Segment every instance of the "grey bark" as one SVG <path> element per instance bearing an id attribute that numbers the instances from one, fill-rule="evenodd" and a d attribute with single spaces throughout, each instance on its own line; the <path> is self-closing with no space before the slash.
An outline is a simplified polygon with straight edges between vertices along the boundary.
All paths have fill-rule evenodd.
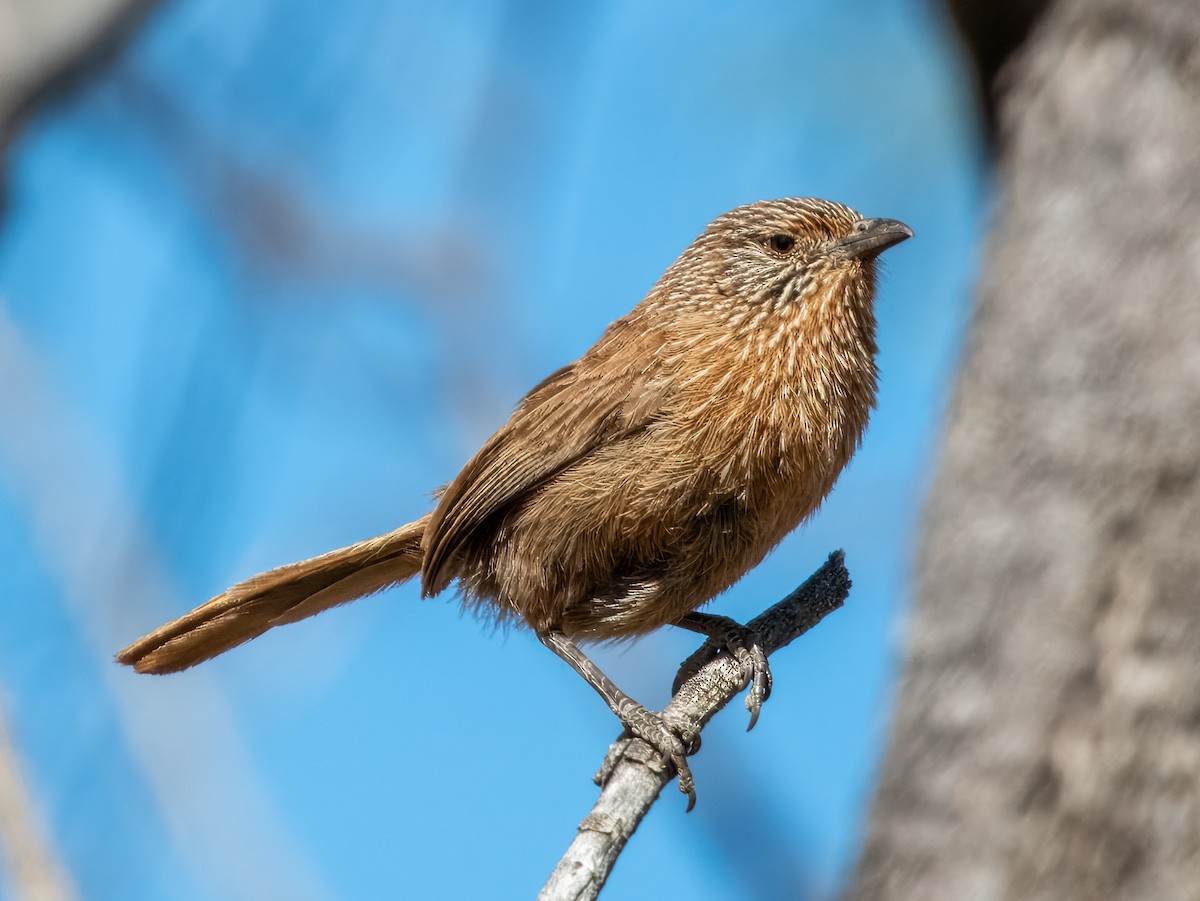
<path id="1" fill-rule="evenodd" d="M 642 740 L 618 741 L 612 747 L 596 781 L 604 783 L 601 793 L 591 812 L 584 818 L 572 843 L 538 895 L 538 901 L 595 901 L 622 849 L 674 773 L 672 768 Z M 787 645 L 843 604 L 851 586 L 841 551 L 836 552 L 807 580 L 792 593 L 746 625 L 757 633 L 761 647 L 769 655 Z M 686 742 L 698 736 L 706 723 L 747 686 L 742 665 L 730 655 L 717 656 L 711 639 L 683 664 L 686 671 L 698 664 L 698 671 L 681 684 L 662 714 Z"/>
<path id="2" fill-rule="evenodd" d="M 1004 75 L 1009 87 L 1001 101 L 998 202 L 971 332 L 926 513 L 905 664 L 894 727 L 851 896 L 861 899 L 1194 899 L 1200 896 L 1200 4 L 1183 0 L 1066 0 L 1054 4 Z"/>

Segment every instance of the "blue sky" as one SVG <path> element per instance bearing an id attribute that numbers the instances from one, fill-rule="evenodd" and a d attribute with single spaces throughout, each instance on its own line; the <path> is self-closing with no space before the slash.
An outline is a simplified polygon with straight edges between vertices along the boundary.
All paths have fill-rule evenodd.
<path id="1" fill-rule="evenodd" d="M 700 801 L 690 816 L 672 791 L 661 799 L 619 861 L 605 897 L 771 898 L 828 895 L 852 858 L 885 732 L 910 559 L 939 416 L 960 339 L 983 221 L 985 171 L 967 71 L 934 4 L 908 0 L 780 4 L 471 2 L 448 4 L 194 0 L 164 3 L 116 60 L 32 121 L 8 155 L 8 208 L 0 243 L 0 700 L 51 842 L 87 899 L 530 897 L 542 883 L 596 794 L 589 780 L 618 724 L 587 686 L 525 632 L 493 633 L 443 598 L 421 603 L 411 585 L 279 631 L 198 670 L 160 680 L 137 677 L 110 663 L 118 646 L 254 572 L 391 529 L 415 517 L 535 381 L 580 353 L 633 304 L 713 216 L 764 196 L 819 195 L 911 224 L 918 237 L 888 254 L 879 302 L 882 393 L 866 442 L 822 512 L 710 609 L 747 620 L 791 589 L 840 546 L 855 582 L 848 605 L 773 661 L 777 688 L 751 735 L 739 707 L 715 719 L 693 764 Z M 664 703 L 674 669 L 696 640 L 669 630 L 596 656 L 620 686 L 652 706 Z"/>

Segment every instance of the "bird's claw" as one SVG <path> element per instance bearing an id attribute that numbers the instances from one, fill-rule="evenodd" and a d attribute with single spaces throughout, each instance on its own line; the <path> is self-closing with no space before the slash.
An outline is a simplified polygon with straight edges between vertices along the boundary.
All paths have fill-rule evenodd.
<path id="1" fill-rule="evenodd" d="M 749 645 L 742 644 L 729 650 L 742 665 L 745 676 L 744 688 L 747 684 L 750 688 L 744 703 L 750 713 L 750 720 L 746 731 L 753 729 L 758 719 L 763 704 L 770 696 L 772 685 L 772 677 L 767 657 L 755 636 Z"/>
<path id="2" fill-rule="evenodd" d="M 626 729 L 611 747 L 595 777 L 596 784 L 605 785 L 618 763 L 627 758 L 650 765 L 657 759 L 674 766 L 677 775 L 679 790 L 688 797 L 687 812 L 691 811 L 696 804 L 695 782 L 686 758 L 700 749 L 699 735 L 692 736 L 686 745 L 680 735 L 673 730 L 662 716 L 637 705 L 623 709 L 620 715 Z M 651 754 L 640 753 L 633 739 L 642 739 Z"/>
<path id="3" fill-rule="evenodd" d="M 751 629 L 725 617 L 713 618 L 719 621 L 719 628 L 709 635 L 709 639 L 681 665 L 673 684 L 672 693 L 677 692 L 682 684 L 710 661 L 724 652 L 732 656 L 741 664 L 743 675 L 742 688 L 751 688 L 744 702 L 750 714 L 750 721 L 746 731 L 752 730 L 758 720 L 763 703 L 770 697 L 772 686 L 772 677 L 768 659 L 757 634 Z"/>

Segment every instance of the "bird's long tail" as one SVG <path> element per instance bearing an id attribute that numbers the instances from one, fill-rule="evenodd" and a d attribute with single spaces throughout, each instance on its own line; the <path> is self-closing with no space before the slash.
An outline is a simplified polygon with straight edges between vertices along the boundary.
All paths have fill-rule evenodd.
<path id="1" fill-rule="evenodd" d="M 116 661 L 134 667 L 138 672 L 161 674 L 182 670 L 218 655 L 256 637 L 275 626 L 296 621 L 407 580 L 420 571 L 422 560 L 421 541 L 429 515 L 390 533 L 251 577 L 188 613 L 145 636 L 118 653 Z"/>

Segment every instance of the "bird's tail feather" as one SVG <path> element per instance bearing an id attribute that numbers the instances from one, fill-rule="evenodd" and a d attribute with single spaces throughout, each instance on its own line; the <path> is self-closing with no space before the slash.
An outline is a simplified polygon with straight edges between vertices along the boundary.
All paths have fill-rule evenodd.
<path id="1" fill-rule="evenodd" d="M 168 673 L 185 669 L 252 639 L 275 626 L 296 621 L 404 581 L 420 571 L 422 559 L 421 541 L 429 515 L 387 534 L 249 578 L 188 613 L 150 633 L 119 652 L 116 659 L 142 673 Z"/>

